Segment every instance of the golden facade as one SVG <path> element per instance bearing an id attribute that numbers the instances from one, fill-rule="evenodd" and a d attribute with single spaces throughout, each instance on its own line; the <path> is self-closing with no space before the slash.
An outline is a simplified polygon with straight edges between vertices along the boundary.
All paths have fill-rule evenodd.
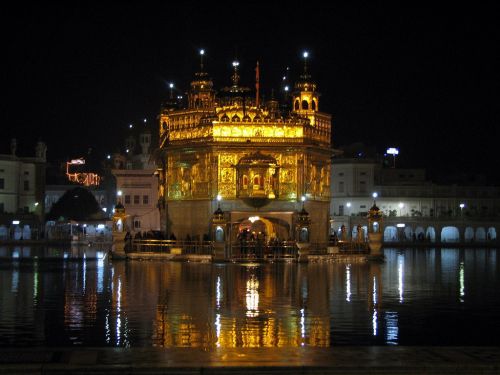
<path id="1" fill-rule="evenodd" d="M 197 236 L 209 231 L 209 223 L 198 221 L 195 214 L 192 218 L 186 211 L 198 211 L 202 219 L 211 216 L 217 196 L 222 197 L 222 208 L 226 213 L 239 212 L 238 219 L 258 209 L 262 217 L 267 212 L 288 212 L 289 224 L 293 227 L 293 216 L 301 207 L 301 196 L 307 197 L 307 206 L 321 211 L 315 219 L 323 233 L 316 235 L 319 241 L 327 236 L 328 204 L 330 198 L 331 116 L 319 111 L 319 94 L 309 76 L 305 71 L 290 98 L 290 107 L 285 114 L 277 100 L 272 99 L 261 105 L 257 91 L 254 97 L 247 88 L 240 86 L 236 63 L 231 86 L 223 88 L 217 96 L 208 74 L 202 71 L 196 74 L 189 93 L 187 108 L 164 107 L 160 115 L 160 148 L 163 168 L 160 191 L 160 201 L 165 210 L 162 216 L 167 232 L 173 232 L 178 236 Z M 293 232 L 288 237 L 293 239 Z"/>

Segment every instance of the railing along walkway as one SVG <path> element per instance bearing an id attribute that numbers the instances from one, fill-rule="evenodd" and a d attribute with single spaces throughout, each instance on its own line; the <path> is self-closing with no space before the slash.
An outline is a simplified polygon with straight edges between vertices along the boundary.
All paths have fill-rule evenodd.
<path id="1" fill-rule="evenodd" d="M 169 254 L 210 255 L 213 255 L 213 243 L 210 241 L 196 241 L 174 240 L 139 239 L 129 240 L 125 247 L 125 251 L 137 253 L 144 252 L 149 252 Z"/>
<path id="2" fill-rule="evenodd" d="M 230 260 L 268 260 L 291 259 L 296 259 L 298 255 L 298 249 L 296 243 L 293 241 L 286 241 L 279 244 L 259 244 L 255 242 L 237 243 L 232 244 L 230 250 Z"/>

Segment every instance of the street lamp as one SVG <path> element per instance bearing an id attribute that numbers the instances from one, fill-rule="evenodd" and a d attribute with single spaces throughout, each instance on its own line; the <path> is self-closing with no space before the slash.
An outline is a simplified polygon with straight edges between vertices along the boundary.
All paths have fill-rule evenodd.
<path id="1" fill-rule="evenodd" d="M 463 217 L 463 209 L 465 206 L 465 204 L 464 203 L 460 203 L 459 205 L 461 212 L 461 217 Z"/>
<path id="2" fill-rule="evenodd" d="M 401 211 L 404 206 L 404 204 L 403 203 L 399 203 L 398 207 L 399 205 L 399 216 L 401 216 Z"/>
<path id="3" fill-rule="evenodd" d="M 218 209 L 220 209 L 220 202 L 222 199 L 222 197 L 219 193 L 216 198 L 218 203 Z"/>
<path id="4" fill-rule="evenodd" d="M 169 84 L 170 92 L 170 99 L 173 99 L 173 95 L 174 83 L 170 82 Z"/>
<path id="5" fill-rule="evenodd" d="M 347 201 L 346 206 L 348 209 L 348 215 L 346 216 L 350 216 L 350 212 L 351 202 L 348 202 Z"/>
<path id="6" fill-rule="evenodd" d="M 399 150 L 397 148 L 393 147 L 387 149 L 386 153 L 389 154 L 393 155 L 393 168 L 395 168 L 395 161 L 396 155 L 400 154 L 399 153 Z"/>

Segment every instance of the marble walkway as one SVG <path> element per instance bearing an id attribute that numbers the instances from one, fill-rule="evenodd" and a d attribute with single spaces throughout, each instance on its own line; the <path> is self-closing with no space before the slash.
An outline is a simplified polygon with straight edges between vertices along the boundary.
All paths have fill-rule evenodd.
<path id="1" fill-rule="evenodd" d="M 315 348 L 273 348 L 206 350 L 176 348 L 172 349 L 150 348 L 135 348 L 131 349 L 111 348 L 0 348 L 0 374 L 140 374 L 318 374 L 455 374 L 500 374 L 500 346 L 498 347 L 337 347 L 321 349 Z"/>

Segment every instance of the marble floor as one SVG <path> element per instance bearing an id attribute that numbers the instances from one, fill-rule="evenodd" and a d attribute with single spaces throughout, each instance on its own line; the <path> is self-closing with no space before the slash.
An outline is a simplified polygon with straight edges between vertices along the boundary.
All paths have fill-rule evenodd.
<path id="1" fill-rule="evenodd" d="M 122 374 L 307 374 L 500 374 L 500 347 L 358 347 L 334 347 L 327 349 L 308 348 L 290 349 L 261 348 L 255 349 L 229 349 L 208 351 L 192 349 L 173 349 L 139 348 L 128 349 L 114 348 L 0 348 L 0 374 Z"/>

